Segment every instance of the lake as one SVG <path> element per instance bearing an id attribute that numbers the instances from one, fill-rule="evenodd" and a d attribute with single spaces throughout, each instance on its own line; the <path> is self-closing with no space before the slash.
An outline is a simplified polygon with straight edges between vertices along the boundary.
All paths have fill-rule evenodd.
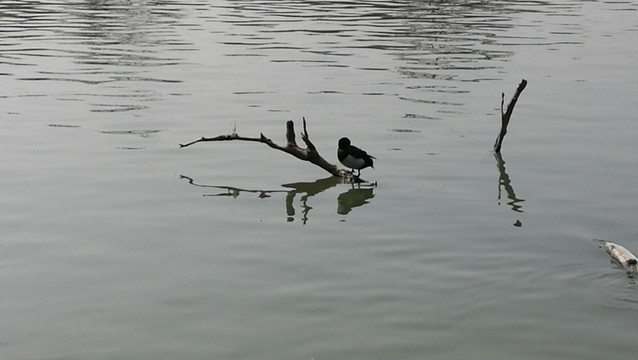
<path id="1" fill-rule="evenodd" d="M 0 172 L 2 217 L 0 221 L 0 358 L 5 359 L 482 359 L 628 359 L 638 351 L 634 328 L 638 320 L 638 287 L 634 278 L 615 265 L 593 239 L 608 239 L 638 254 L 638 141 L 637 1 L 280 1 L 156 1 L 134 0 L 93 1 L 15 0 L 0 3 Z M 320 168 L 259 143 L 242 141 L 202 142 L 181 149 L 179 144 L 217 135 L 265 136 L 284 146 L 286 121 L 293 119 L 299 147 L 304 117 L 311 142 L 326 160 L 337 165 L 337 140 L 344 136 L 376 157 L 374 169 L 363 169 L 361 186 L 344 182 Z M 522 79 L 529 81 L 515 108 L 500 156 L 491 150 L 500 126 L 501 93 L 506 106 Z"/>

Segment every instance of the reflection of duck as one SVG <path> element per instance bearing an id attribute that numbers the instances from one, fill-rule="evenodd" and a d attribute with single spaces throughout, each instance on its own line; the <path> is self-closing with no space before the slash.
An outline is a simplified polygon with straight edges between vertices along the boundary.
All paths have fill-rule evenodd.
<path id="1" fill-rule="evenodd" d="M 344 137 L 339 140 L 338 145 L 337 157 L 342 164 L 347 167 L 352 169 L 352 173 L 357 168 L 357 178 L 360 174 L 360 170 L 369 167 L 374 168 L 373 163 L 374 157 L 367 154 L 367 152 L 355 146 L 351 145 L 351 141 L 346 137 Z"/>
<path id="2" fill-rule="evenodd" d="M 338 202 L 337 213 L 341 215 L 345 215 L 349 213 L 353 208 L 361 206 L 368 203 L 368 199 L 374 198 L 373 188 L 353 188 L 339 195 L 337 200 Z"/>

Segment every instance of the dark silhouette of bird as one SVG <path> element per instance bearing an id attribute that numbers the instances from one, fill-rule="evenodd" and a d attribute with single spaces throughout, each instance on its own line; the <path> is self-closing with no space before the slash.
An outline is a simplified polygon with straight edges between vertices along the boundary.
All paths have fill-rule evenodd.
<path id="1" fill-rule="evenodd" d="M 353 174 L 355 168 L 357 171 L 357 178 L 360 174 L 360 170 L 369 167 L 374 168 L 372 160 L 376 158 L 367 154 L 367 152 L 355 146 L 351 145 L 351 141 L 346 137 L 344 137 L 339 140 L 338 145 L 337 156 L 340 162 L 345 166 L 351 169 Z"/>

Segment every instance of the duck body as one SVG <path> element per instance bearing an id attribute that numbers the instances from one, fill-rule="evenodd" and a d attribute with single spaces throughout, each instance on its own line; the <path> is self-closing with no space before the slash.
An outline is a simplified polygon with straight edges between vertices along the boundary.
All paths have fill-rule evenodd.
<path id="1" fill-rule="evenodd" d="M 346 137 L 339 139 L 337 154 L 338 160 L 345 166 L 353 170 L 356 169 L 358 172 L 357 177 L 360 173 L 360 170 L 369 167 L 374 168 L 373 161 L 374 157 L 370 155 L 365 151 L 351 144 L 350 140 Z"/>

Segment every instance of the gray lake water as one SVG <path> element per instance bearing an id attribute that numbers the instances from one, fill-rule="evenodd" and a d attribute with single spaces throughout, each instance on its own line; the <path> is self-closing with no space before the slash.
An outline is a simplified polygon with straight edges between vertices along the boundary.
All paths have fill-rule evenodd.
<path id="1" fill-rule="evenodd" d="M 0 2 L 0 207 L 0 359 L 630 359 L 637 354 L 638 285 L 591 240 L 603 237 L 638 253 L 638 101 L 638 1 L 310 1 L 306 0 L 96 1 L 13 0 Z M 250 138 L 262 134 L 283 145 L 286 120 L 294 120 L 299 134 L 303 116 L 311 139 L 325 159 L 336 164 L 336 141 L 344 135 L 376 157 L 375 168 L 362 170 L 362 176 L 376 187 L 343 184 L 318 167 L 254 142 L 204 142 L 180 149 L 178 144 L 235 131 Z M 522 78 L 530 82 L 517 103 L 500 159 L 491 149 L 500 126 L 501 92 L 507 103 Z"/>

